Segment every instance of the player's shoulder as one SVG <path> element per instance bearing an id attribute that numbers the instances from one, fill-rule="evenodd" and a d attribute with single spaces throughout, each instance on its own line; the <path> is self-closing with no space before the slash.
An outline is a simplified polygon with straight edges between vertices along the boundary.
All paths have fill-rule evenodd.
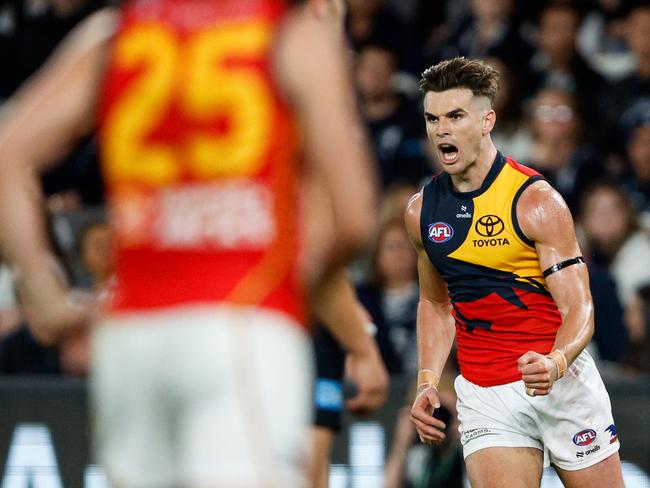
<path id="1" fill-rule="evenodd" d="M 505 163 L 511 168 L 515 171 L 529 177 L 542 177 L 542 175 L 538 172 L 532 168 L 523 164 L 508 156 L 505 156 Z"/>
<path id="2" fill-rule="evenodd" d="M 549 182 L 544 179 L 540 179 L 533 182 L 524 189 L 517 203 L 519 207 L 523 207 L 523 209 L 532 211 L 541 206 L 548 208 L 564 209 L 568 210 L 568 206 L 561 195 Z"/>
<path id="3" fill-rule="evenodd" d="M 421 189 L 410 198 L 405 210 L 404 218 L 407 231 L 410 237 L 413 242 L 421 242 L 420 231 L 420 222 L 422 207 L 424 188 Z"/>
<path id="4" fill-rule="evenodd" d="M 541 241 L 547 239 L 549 235 L 560 234 L 569 228 L 573 230 L 573 221 L 570 210 L 560 193 L 544 180 L 539 180 L 526 187 L 517 203 L 516 213 L 519 224 L 525 235 L 533 241 Z"/>
<path id="5" fill-rule="evenodd" d="M 119 13 L 117 9 L 108 7 L 99 10 L 91 14 L 82 21 L 69 35 L 65 42 L 65 47 L 70 51 L 74 50 L 80 53 L 91 51 L 98 47 L 103 47 L 111 40 L 117 28 L 119 17 Z"/>

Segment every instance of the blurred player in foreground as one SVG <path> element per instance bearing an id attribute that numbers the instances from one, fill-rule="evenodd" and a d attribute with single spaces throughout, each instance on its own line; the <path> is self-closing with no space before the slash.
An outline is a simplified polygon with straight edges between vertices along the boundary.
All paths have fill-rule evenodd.
<path id="1" fill-rule="evenodd" d="M 326 309 L 342 266 L 366 240 L 373 223 L 372 174 L 353 104 L 342 43 L 328 25 L 303 6 L 288 10 L 281 1 L 197 0 L 133 0 L 121 8 L 117 30 L 115 13 L 102 11 L 83 24 L 7 106 L 0 121 L 0 244 L 17 273 L 25 306 L 30 310 L 35 332 L 44 340 L 56 340 L 90 321 L 93 307 L 72 302 L 48 265 L 48 252 L 34 194 L 25 191 L 34 175 L 52 164 L 82 136 L 98 126 L 113 229 L 117 240 L 117 278 L 111 301 L 93 333 L 92 383 L 99 454 L 114 487 L 300 487 L 311 381 L 308 340 L 304 327 L 303 280 L 309 284 L 310 299 Z M 332 213 L 334 230 L 307 243 L 306 268 L 300 269 L 298 209 L 300 161 L 303 155 L 310 166 L 310 175 L 327 196 L 325 211 Z M 321 318 L 352 352 L 366 353 L 342 323 Z"/>
<path id="2" fill-rule="evenodd" d="M 497 118 L 492 106 L 498 83 L 498 72 L 481 62 L 455 58 L 426 69 L 421 80 L 427 135 L 444 171 L 432 179 L 410 202 L 406 214 L 406 226 L 419 255 L 420 301 L 418 311 L 418 347 L 419 359 L 418 392 L 410 413 L 422 442 L 439 443 L 444 439 L 444 424 L 430 414 L 440 405 L 436 387 L 456 334 L 461 375 L 456 379 L 457 405 L 463 451 L 472 487 L 539 487 L 544 463 L 552 463 L 566 487 L 623 487 L 618 444 L 609 398 L 593 360 L 584 349 L 593 334 L 593 307 L 589 290 L 588 273 L 576 241 L 571 213 L 558 193 L 534 171 L 499 153 L 489 137 Z"/>
<path id="3" fill-rule="evenodd" d="M 314 424 L 312 428 L 312 455 L 308 470 L 310 486 L 314 488 L 327 488 L 329 484 L 329 465 L 331 448 L 334 435 L 340 428 L 344 408 L 356 413 L 365 413 L 379 408 L 386 401 L 388 386 L 388 375 L 375 342 L 368 329 L 369 315 L 358 301 L 353 287 L 346 276 L 345 270 L 341 268 L 337 271 L 337 276 L 330 280 L 328 289 L 321 293 L 318 301 L 313 302 L 312 311 L 315 317 L 329 329 L 317 326 L 315 331 L 314 344 L 316 363 L 316 381 L 314 387 Z M 306 241 L 313 242 L 319 233 L 330 234 L 333 230 L 332 212 L 327 212 L 327 195 L 310 180 L 306 190 L 307 207 L 321 209 L 318 218 L 312 218 L 304 229 L 308 234 Z M 329 26 L 333 34 L 344 42 L 343 34 L 345 7 L 343 0 L 309 1 L 309 6 L 316 17 Z M 356 390 L 354 396 L 345 401 L 344 381 L 350 381 Z M 335 328 L 344 325 L 348 337 L 343 337 Z M 353 348 L 347 345 L 352 339 L 358 345 Z"/>

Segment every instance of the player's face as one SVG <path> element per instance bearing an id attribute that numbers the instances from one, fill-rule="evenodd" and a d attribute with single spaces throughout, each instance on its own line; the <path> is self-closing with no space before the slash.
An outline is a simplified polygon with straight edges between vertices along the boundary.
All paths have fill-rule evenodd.
<path id="1" fill-rule="evenodd" d="M 424 112 L 428 139 L 438 160 L 445 171 L 453 175 L 461 173 L 468 169 L 477 159 L 480 153 L 483 137 L 490 133 L 494 120 L 494 113 L 490 108 L 487 98 L 474 96 L 470 89 L 462 88 L 456 88 L 440 92 L 428 91 L 424 99 Z"/>

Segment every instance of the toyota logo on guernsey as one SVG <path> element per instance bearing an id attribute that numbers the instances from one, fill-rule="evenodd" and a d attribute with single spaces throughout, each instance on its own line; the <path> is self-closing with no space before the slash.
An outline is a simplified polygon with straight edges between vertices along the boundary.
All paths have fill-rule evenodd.
<path id="1" fill-rule="evenodd" d="M 454 233 L 453 227 L 446 223 L 442 222 L 438 222 L 430 224 L 428 232 L 429 238 L 432 242 L 437 243 L 443 243 L 449 241 L 453 237 Z"/>
<path id="2" fill-rule="evenodd" d="M 496 246 L 511 245 L 507 237 L 498 237 L 505 229 L 505 225 L 502 219 L 495 215 L 484 215 L 477 220 L 474 227 L 476 232 L 484 238 L 474 239 L 472 241 L 474 247 L 494 247 Z"/>
<path id="3" fill-rule="evenodd" d="M 493 237 L 499 235 L 504 229 L 504 223 L 501 218 L 495 215 L 485 215 L 478 220 L 475 225 L 475 229 L 478 234 L 484 237 Z"/>

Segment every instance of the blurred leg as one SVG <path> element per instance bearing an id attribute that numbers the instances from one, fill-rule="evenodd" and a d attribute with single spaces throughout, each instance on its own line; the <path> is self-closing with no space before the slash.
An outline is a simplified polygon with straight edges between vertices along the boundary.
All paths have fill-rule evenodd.
<path id="1" fill-rule="evenodd" d="M 312 456 L 309 468 L 308 477 L 311 488 L 327 488 L 329 480 L 329 466 L 330 452 L 334 433 L 329 428 L 318 426 L 312 427 Z"/>

